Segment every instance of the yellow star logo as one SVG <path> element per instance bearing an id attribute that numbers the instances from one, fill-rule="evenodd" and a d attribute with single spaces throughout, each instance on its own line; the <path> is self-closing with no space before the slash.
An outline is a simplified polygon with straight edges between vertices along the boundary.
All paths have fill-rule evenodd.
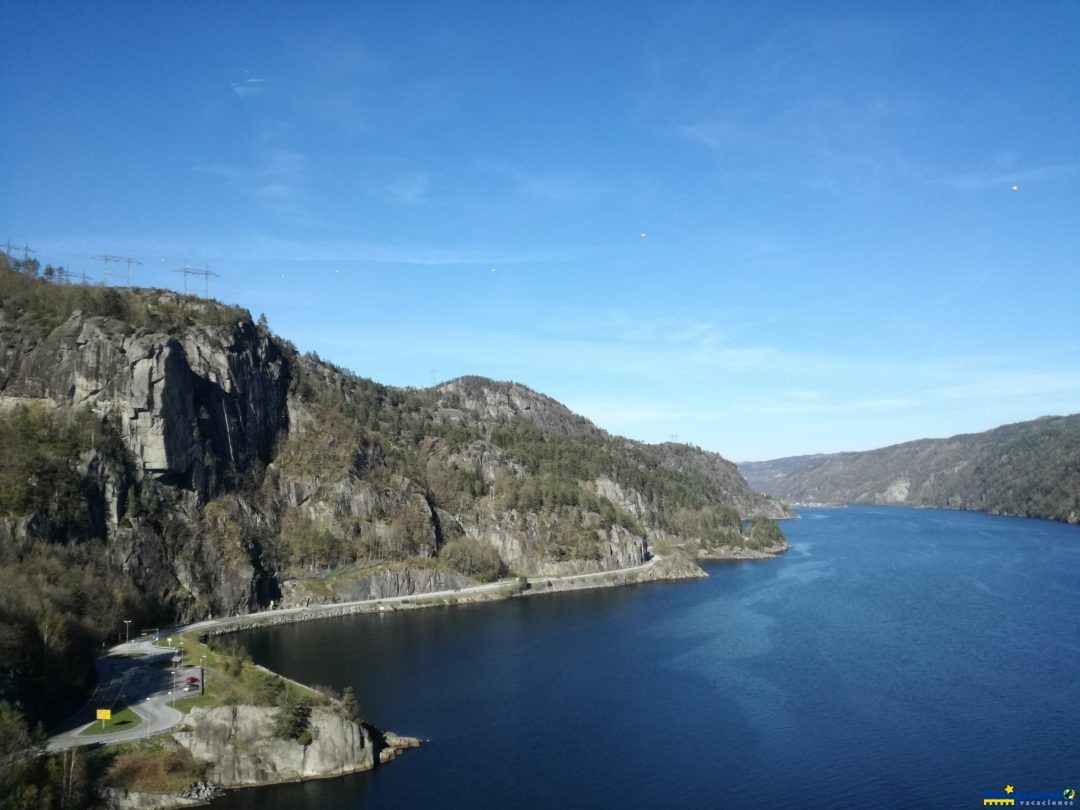
<path id="1" fill-rule="evenodd" d="M 1004 792 L 1008 794 L 1012 794 L 1013 793 L 1015 789 L 1013 785 L 1009 784 L 1004 787 Z"/>

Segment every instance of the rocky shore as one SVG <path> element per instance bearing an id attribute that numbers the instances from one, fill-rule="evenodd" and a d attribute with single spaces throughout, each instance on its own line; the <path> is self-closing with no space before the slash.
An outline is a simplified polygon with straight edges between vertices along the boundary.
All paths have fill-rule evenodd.
<path id="1" fill-rule="evenodd" d="M 276 720 L 281 708 L 238 705 L 194 708 L 188 714 L 179 730 L 170 735 L 176 747 L 185 749 L 195 761 L 206 765 L 205 778 L 178 794 L 158 794 L 111 790 L 106 796 L 108 806 L 117 810 L 163 810 L 207 804 L 227 789 L 327 778 L 368 770 L 391 761 L 403 751 L 420 746 L 420 740 L 378 730 L 369 724 L 348 719 L 334 708 L 318 707 L 312 709 L 309 724 L 310 739 L 303 741 L 282 739 L 277 735 Z"/>

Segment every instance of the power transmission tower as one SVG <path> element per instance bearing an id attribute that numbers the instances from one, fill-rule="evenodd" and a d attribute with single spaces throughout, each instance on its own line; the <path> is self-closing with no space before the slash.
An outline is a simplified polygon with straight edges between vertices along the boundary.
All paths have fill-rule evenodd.
<path id="1" fill-rule="evenodd" d="M 188 276 L 202 276 L 204 279 L 204 297 L 208 299 L 209 281 L 209 277 L 220 277 L 219 274 L 209 271 L 207 267 L 202 270 L 194 269 L 185 264 L 184 267 L 171 271 L 172 272 L 182 273 L 184 276 L 184 293 L 188 294 Z"/>
<path id="2" fill-rule="evenodd" d="M 24 261 L 28 259 L 30 255 L 38 252 L 30 248 L 26 242 L 23 246 L 13 245 L 8 239 L 3 246 L 8 255 L 13 255 L 13 250 L 22 250 L 23 252 Z"/>
<path id="3" fill-rule="evenodd" d="M 188 294 L 188 276 L 199 272 L 185 264 L 182 268 L 172 270 L 171 272 L 178 273 L 182 273 L 184 276 L 184 294 Z"/>
<path id="4" fill-rule="evenodd" d="M 209 278 L 212 277 L 216 278 L 220 277 L 218 274 L 208 270 L 208 265 L 205 265 L 203 271 L 194 271 L 193 275 L 201 275 L 204 279 L 204 298 L 209 298 Z"/>
<path id="5" fill-rule="evenodd" d="M 108 266 L 110 262 L 114 261 L 114 257 L 106 254 L 98 256 L 92 258 L 103 261 L 104 268 L 103 275 L 103 279 L 102 283 L 106 286 L 108 285 Z"/>
<path id="6" fill-rule="evenodd" d="M 75 273 L 67 271 L 63 271 L 68 278 L 79 278 L 82 284 L 86 285 L 90 283 L 90 277 L 84 272 L 79 273 Z"/>
<path id="7" fill-rule="evenodd" d="M 126 264 L 127 270 L 127 287 L 131 287 L 131 269 L 132 265 L 142 265 L 142 262 L 132 258 L 107 255 L 93 257 L 93 258 L 104 262 L 104 284 L 108 285 L 108 266 L 111 261 L 120 264 Z"/>
<path id="8" fill-rule="evenodd" d="M 142 266 L 143 263 L 132 258 L 127 257 L 118 258 L 118 261 L 125 263 L 127 271 L 127 287 L 131 288 L 131 269 L 132 265 Z"/>

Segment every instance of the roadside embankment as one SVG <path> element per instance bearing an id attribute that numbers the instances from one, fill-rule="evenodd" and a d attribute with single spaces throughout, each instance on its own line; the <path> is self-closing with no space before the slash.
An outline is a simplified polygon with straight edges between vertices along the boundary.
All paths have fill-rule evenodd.
<path id="1" fill-rule="evenodd" d="M 521 578 L 454 590 L 344 603 L 334 603 L 276 610 L 201 623 L 184 628 L 201 636 L 217 636 L 270 626 L 364 613 L 375 613 L 497 601 L 520 596 L 626 585 L 656 581 L 707 577 L 706 573 L 689 558 L 679 554 L 666 557 L 655 556 L 644 564 L 627 568 L 565 576 Z"/>

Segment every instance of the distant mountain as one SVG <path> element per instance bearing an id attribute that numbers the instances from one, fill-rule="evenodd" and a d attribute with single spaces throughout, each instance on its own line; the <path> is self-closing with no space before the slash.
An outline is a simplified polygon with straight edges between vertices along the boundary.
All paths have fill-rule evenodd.
<path id="1" fill-rule="evenodd" d="M 813 454 L 815 455 L 794 456 L 759 462 L 739 462 L 737 468 L 752 489 L 762 493 L 771 493 L 780 488 L 785 480 L 802 471 L 816 467 L 836 454 Z"/>
<path id="2" fill-rule="evenodd" d="M 1080 414 L 1049 417 L 999 427 L 982 433 L 958 435 L 945 439 L 924 439 L 869 451 L 794 457 L 738 464 L 740 471 L 754 489 L 793 502 L 891 503 L 985 511 L 989 513 L 1045 518 L 1080 524 Z"/>

